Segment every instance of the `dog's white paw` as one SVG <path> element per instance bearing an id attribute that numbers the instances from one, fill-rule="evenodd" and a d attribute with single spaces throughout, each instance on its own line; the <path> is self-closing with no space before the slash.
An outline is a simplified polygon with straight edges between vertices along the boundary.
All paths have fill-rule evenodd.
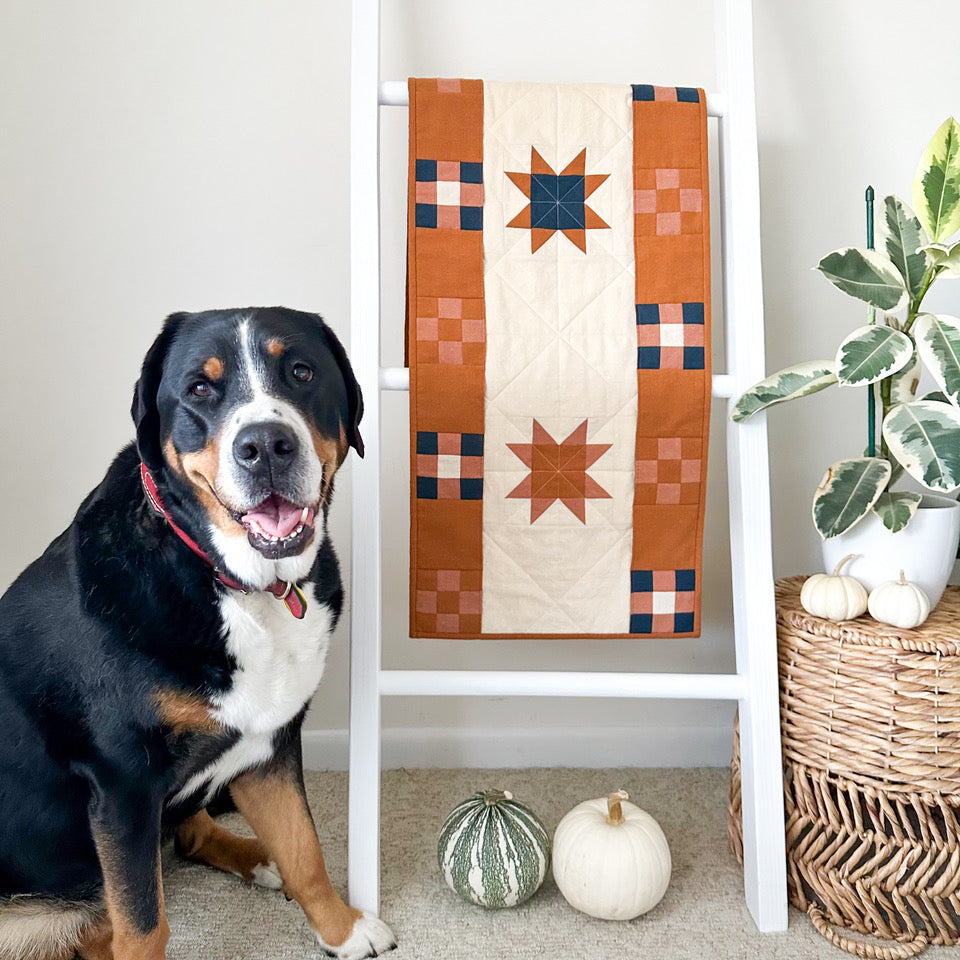
<path id="1" fill-rule="evenodd" d="M 317 939 L 322 949 L 330 956 L 342 960 L 362 960 L 380 955 L 395 948 L 396 941 L 389 927 L 375 916 L 365 912 L 355 922 L 350 936 L 339 946 L 328 945 L 317 933 Z"/>
<path id="2" fill-rule="evenodd" d="M 268 863 L 258 863 L 253 867 L 251 881 L 252 883 L 269 889 L 278 890 L 282 888 L 283 882 L 275 862 L 271 861 Z"/>

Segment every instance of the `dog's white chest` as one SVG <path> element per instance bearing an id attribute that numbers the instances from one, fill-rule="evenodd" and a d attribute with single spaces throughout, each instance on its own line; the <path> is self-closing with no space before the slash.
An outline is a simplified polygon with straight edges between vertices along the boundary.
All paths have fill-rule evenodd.
<path id="1" fill-rule="evenodd" d="M 214 716 L 226 726 L 240 731 L 243 736 L 269 734 L 288 723 L 312 696 L 322 676 L 330 635 L 331 613 L 329 606 L 318 604 L 309 593 L 305 617 L 301 621 L 294 618 L 283 603 L 267 593 L 244 594 L 231 591 L 223 596 L 220 606 L 227 649 L 237 663 L 231 688 L 214 700 Z"/>

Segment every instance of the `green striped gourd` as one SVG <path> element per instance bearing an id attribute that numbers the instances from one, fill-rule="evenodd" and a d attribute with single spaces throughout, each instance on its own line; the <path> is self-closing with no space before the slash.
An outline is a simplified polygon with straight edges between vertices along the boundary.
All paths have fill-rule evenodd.
<path id="1" fill-rule="evenodd" d="M 509 791 L 490 790 L 476 793 L 453 809 L 442 826 L 438 842 L 438 863 L 448 886 L 464 900 L 489 908 L 512 907 L 524 902 L 534 894 L 545 878 L 550 858 L 550 840 L 544 826 L 528 806 L 514 799 Z"/>

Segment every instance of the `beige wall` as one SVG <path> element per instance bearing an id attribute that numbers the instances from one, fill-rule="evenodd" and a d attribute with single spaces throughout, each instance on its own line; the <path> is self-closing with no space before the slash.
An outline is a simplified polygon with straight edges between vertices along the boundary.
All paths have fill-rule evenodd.
<path id="1" fill-rule="evenodd" d="M 127 412 L 138 363 L 165 313 L 180 309 L 279 303 L 322 312 L 343 335 L 348 325 L 349 5 L 321 0 L 97 0 L 6 0 L 0 6 L 0 443 L 0 586 L 9 582 L 65 524 L 131 431 Z M 960 5 L 934 0 L 805 0 L 755 0 L 768 368 L 829 354 L 862 314 L 810 268 L 828 249 L 861 241 L 863 185 L 907 193 L 920 148 L 945 115 L 960 112 L 960 58 L 949 45 L 960 33 Z M 647 81 L 715 86 L 710 3 L 619 0 L 602 4 L 384 0 L 384 77 L 445 74 L 509 79 Z M 722 414 L 715 416 L 706 551 L 705 639 L 691 642 L 528 645 L 410 642 L 404 635 L 406 495 L 405 395 L 384 397 L 385 460 L 394 467 L 385 495 L 385 663 L 389 666 L 518 666 L 725 669 L 732 667 Z M 635 760 L 723 762 L 731 709 L 723 704 L 410 700 L 386 703 L 386 726 L 478 730 L 476 740 L 504 743 L 504 758 L 535 763 L 528 744 L 510 754 L 511 736 L 544 729 L 561 744 L 573 729 L 593 751 L 611 728 L 643 729 Z M 815 569 L 819 550 L 809 519 L 809 496 L 826 464 L 861 448 L 863 394 L 832 391 L 771 416 L 777 574 Z M 384 114 L 385 363 L 400 362 L 402 325 L 404 110 Z M 310 725 L 317 730 L 340 731 L 347 716 L 346 632 L 341 627 Z M 349 556 L 347 468 L 332 527 L 343 559 Z M 960 314 L 960 284 L 942 292 L 935 306 Z M 342 747 L 342 734 L 318 735 L 320 745 Z"/>

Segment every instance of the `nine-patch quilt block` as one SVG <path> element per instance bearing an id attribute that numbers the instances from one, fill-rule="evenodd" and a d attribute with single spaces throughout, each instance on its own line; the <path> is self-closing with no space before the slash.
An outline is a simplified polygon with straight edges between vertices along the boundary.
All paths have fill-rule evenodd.
<path id="1" fill-rule="evenodd" d="M 411 80 L 408 242 L 408 343 L 411 383 L 411 537 L 410 632 L 417 637 L 677 637 L 699 635 L 702 539 L 710 391 L 709 211 L 705 97 L 696 87 L 504 84 L 460 79 Z"/>

